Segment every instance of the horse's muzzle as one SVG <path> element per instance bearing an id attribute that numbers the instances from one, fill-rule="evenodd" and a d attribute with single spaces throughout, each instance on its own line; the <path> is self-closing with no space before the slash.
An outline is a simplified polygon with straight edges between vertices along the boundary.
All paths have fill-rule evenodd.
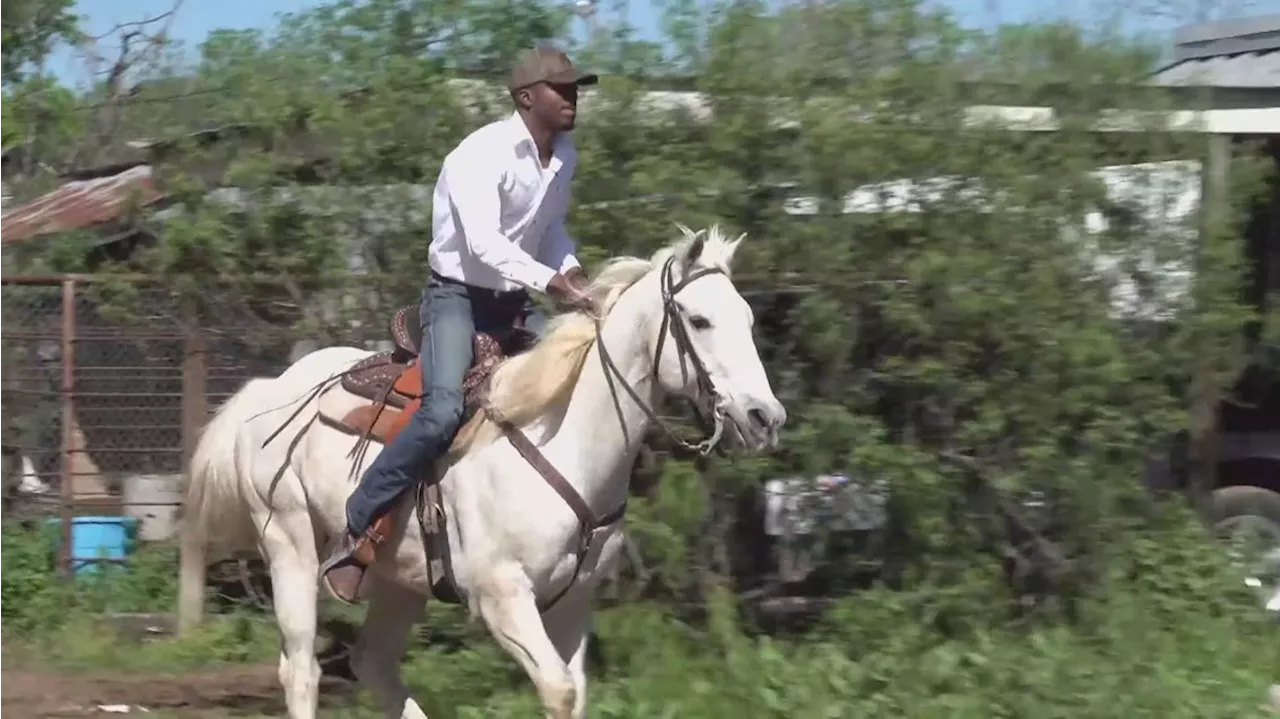
<path id="1" fill-rule="evenodd" d="M 744 402 L 731 405 L 727 413 L 744 446 L 751 451 L 759 452 L 776 448 L 779 441 L 779 433 L 787 418 L 787 413 L 779 401 L 773 398 L 763 401 L 752 398 Z"/>

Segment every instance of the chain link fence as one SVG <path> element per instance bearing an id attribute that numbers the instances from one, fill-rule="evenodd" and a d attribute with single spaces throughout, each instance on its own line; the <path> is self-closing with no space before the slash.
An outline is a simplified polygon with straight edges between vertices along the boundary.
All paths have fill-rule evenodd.
<path id="1" fill-rule="evenodd" d="M 175 294 L 158 283 L 77 276 L 3 277 L 3 385 L 5 518 L 33 522 L 61 515 L 63 527 L 60 566 L 90 561 L 68 552 L 73 522 L 94 523 L 90 517 L 130 517 L 138 540 L 163 541 L 173 537 L 180 503 L 184 449 L 193 446 L 209 408 L 215 407 L 247 378 L 265 368 L 236 348 L 234 328 L 215 333 L 209 341 Z"/>
<path id="2" fill-rule="evenodd" d="M 94 560 L 73 554 L 73 524 L 129 516 L 138 540 L 164 543 L 174 538 L 181 501 L 185 460 L 210 414 L 252 376 L 274 376 L 307 351 L 334 344 L 355 344 L 375 349 L 389 343 L 388 320 L 406 298 L 374 279 L 345 281 L 339 286 L 296 286 L 242 279 L 219 281 L 204 293 L 146 278 L 55 276 L 3 276 L 2 324 L 3 382 L 4 517 L 31 526 L 60 520 L 62 527 L 58 566 L 65 571 Z M 247 586 L 242 562 L 235 578 Z"/>
<path id="3" fill-rule="evenodd" d="M 58 513 L 58 493 L 64 482 L 63 470 L 73 471 L 69 462 L 64 462 L 62 400 L 64 337 L 64 286 L 54 277 L 47 282 L 31 283 L 5 277 L 0 325 L 3 368 L 0 372 L 2 387 L 4 506 L 4 516 L 48 517 Z"/>

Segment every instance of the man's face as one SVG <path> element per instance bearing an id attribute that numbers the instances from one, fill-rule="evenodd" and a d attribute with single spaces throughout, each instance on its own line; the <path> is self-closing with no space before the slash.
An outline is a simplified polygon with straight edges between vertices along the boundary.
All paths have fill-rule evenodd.
<path id="1" fill-rule="evenodd" d="M 527 89 L 529 100 L 529 109 L 532 115 L 546 128 L 555 132 L 567 132 L 572 130 L 575 125 L 578 90 L 577 84 L 554 84 L 542 82 Z"/>

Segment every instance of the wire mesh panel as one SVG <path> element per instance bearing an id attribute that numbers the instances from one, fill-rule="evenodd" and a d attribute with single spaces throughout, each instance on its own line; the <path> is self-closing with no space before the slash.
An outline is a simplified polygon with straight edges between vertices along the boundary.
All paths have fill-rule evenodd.
<path id="1" fill-rule="evenodd" d="M 39 283 L 15 282 L 5 279 L 0 304 L 0 347 L 3 357 L 1 403 L 5 515 L 24 517 L 56 513 L 56 499 L 61 486 L 60 458 L 62 438 L 61 401 L 60 396 L 63 371 L 63 287 L 57 279 Z"/>
<path id="2" fill-rule="evenodd" d="M 166 293 L 149 285 L 136 286 L 127 302 L 98 287 L 89 284 L 76 294 L 75 410 L 95 463 L 102 472 L 119 480 L 131 474 L 176 474 L 181 471 L 181 426 L 183 349 L 186 333 L 178 313 Z"/>
<path id="3" fill-rule="evenodd" d="M 51 512 L 60 493 L 74 515 L 132 516 L 140 540 L 165 540 L 174 534 L 182 487 L 183 437 L 199 429 L 199 421 L 184 429 L 184 394 L 190 393 L 183 373 L 188 344 L 195 329 L 170 291 L 157 284 L 84 277 L 4 278 L 4 403 L 6 466 L 6 513 Z"/>

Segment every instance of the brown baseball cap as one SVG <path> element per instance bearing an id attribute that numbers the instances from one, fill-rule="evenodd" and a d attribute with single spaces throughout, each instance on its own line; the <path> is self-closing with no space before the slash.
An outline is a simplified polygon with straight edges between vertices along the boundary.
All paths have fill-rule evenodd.
<path id="1" fill-rule="evenodd" d="M 512 70 L 508 88 L 512 92 L 543 82 L 555 84 L 594 85 L 598 82 L 598 74 L 581 72 L 561 49 L 548 46 L 539 46 L 523 53 Z"/>

